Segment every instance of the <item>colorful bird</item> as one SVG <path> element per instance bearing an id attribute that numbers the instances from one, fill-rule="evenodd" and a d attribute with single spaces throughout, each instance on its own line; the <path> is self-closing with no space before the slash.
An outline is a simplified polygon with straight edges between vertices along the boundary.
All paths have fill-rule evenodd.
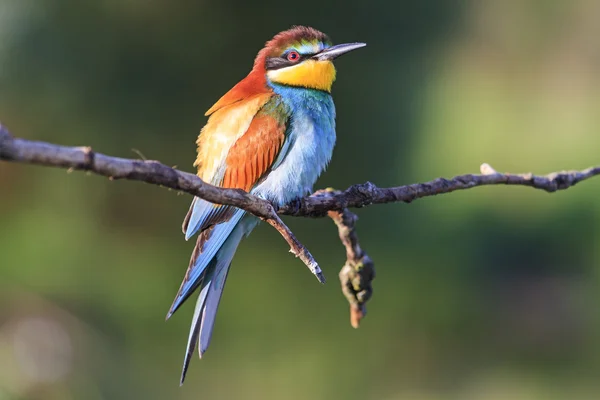
<path id="1" fill-rule="evenodd" d="M 197 138 L 198 154 L 194 164 L 198 169 L 198 176 L 206 182 L 225 188 L 239 188 L 281 206 L 310 193 L 313 185 L 330 160 L 335 142 L 335 109 L 330 90 L 337 74 L 332 60 L 343 54 L 367 45 L 363 43 L 332 45 L 326 34 L 309 27 L 297 26 L 277 34 L 257 55 L 251 72 L 213 105 L 205 114 L 209 119 Z M 192 320 L 181 378 L 183 384 L 192 354 L 198 345 L 200 358 L 209 345 L 218 307 L 233 256 L 242 238 L 248 235 L 259 221 L 256 217 L 234 207 L 213 204 L 195 197 L 182 225 L 186 240 L 199 232 L 198 239 L 182 284 L 167 315 L 167 320 L 197 288 L 201 289 Z"/>

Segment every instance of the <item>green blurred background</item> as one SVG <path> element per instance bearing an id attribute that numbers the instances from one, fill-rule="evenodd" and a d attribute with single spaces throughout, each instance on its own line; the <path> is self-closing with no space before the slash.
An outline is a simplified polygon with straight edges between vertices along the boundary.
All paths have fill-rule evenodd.
<path id="1" fill-rule="evenodd" d="M 361 329 L 352 330 L 336 276 L 345 256 L 331 220 L 285 219 L 321 264 L 330 282 L 321 287 L 272 228 L 261 226 L 243 243 L 235 259 L 221 306 L 211 347 L 202 362 L 194 359 L 185 385 L 180 389 L 178 382 L 193 304 L 187 304 L 166 324 L 164 318 L 186 268 L 193 243 L 184 241 L 179 227 L 191 197 L 136 182 L 112 182 L 99 177 L 57 169 L 0 163 L 0 399 L 459 399 L 598 399 L 600 366 L 600 178 L 552 195 L 526 188 L 486 187 L 404 204 L 373 206 L 358 211 L 360 241 L 376 263 L 375 294 Z M 338 112 L 338 142 L 331 166 L 316 186 L 341 188 L 368 180 L 385 187 L 478 171 L 484 161 L 502 171 L 543 173 L 600 164 L 600 2 L 592 0 L 388 1 L 347 0 L 343 2 L 108 0 L 0 0 L 0 120 L 17 136 L 68 145 L 87 145 L 114 156 L 157 159 L 191 172 L 197 133 L 205 122 L 204 111 L 249 71 L 255 54 L 272 35 L 294 24 L 308 24 L 328 33 L 335 42 L 364 41 L 369 46 L 339 60 L 334 95 Z"/>

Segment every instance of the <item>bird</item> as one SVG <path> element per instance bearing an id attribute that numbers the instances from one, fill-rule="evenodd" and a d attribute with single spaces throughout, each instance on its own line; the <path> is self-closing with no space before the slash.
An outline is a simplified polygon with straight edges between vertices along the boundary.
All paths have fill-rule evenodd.
<path id="1" fill-rule="evenodd" d="M 194 163 L 199 177 L 204 181 L 220 187 L 241 189 L 270 202 L 277 207 L 291 203 L 310 193 L 315 182 L 330 161 L 336 140 L 335 125 L 336 113 L 331 91 L 336 75 L 333 59 L 367 44 L 359 42 L 333 45 L 328 36 L 317 29 L 305 26 L 293 26 L 277 34 L 259 51 L 249 74 L 218 100 L 205 114 L 209 119 L 197 138 L 197 157 Z M 209 346 L 219 304 L 231 263 L 239 243 L 259 222 L 258 218 L 236 207 L 214 204 L 195 196 L 183 221 L 182 228 L 186 241 L 197 234 L 196 244 L 179 290 L 167 315 L 168 320 L 196 289 L 200 289 L 192 319 L 180 382 L 182 386 L 196 346 L 201 359 Z"/>

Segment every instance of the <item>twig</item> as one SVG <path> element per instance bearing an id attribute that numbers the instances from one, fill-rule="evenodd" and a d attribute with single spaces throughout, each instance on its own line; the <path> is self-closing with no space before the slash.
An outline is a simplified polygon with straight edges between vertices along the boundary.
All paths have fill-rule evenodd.
<path id="1" fill-rule="evenodd" d="M 355 228 L 358 217 L 347 209 L 340 211 L 334 210 L 328 212 L 328 216 L 333 220 L 337 227 L 340 239 L 346 250 L 346 262 L 340 271 L 339 276 L 342 291 L 350 305 L 350 320 L 351 324 L 354 328 L 358 328 L 361 320 L 366 314 L 366 302 L 371 298 L 373 291 L 371 283 L 375 277 L 375 271 L 374 264 L 370 257 L 364 251 L 359 244 Z M 317 192 L 316 195 L 325 194 L 335 194 L 340 192 L 329 188 L 322 191 Z"/>
<path id="2" fill-rule="evenodd" d="M 292 232 L 283 222 L 276 213 L 273 218 L 265 219 L 265 221 L 275 228 L 280 233 L 290 246 L 290 252 L 303 261 L 304 263 L 318 279 L 320 283 L 325 284 L 325 278 L 318 264 L 305 246 L 300 243 Z"/>
<path id="3" fill-rule="evenodd" d="M 543 176 L 537 176 L 530 173 L 521 174 L 499 173 L 486 163 L 480 166 L 482 174 L 465 174 L 450 179 L 438 178 L 428 182 L 388 188 L 380 188 L 369 182 L 354 185 L 343 191 L 330 194 L 316 196 L 314 195 L 300 200 L 297 204 L 284 206 L 279 209 L 280 214 L 309 217 L 322 217 L 332 210 L 342 210 L 346 208 L 359 208 L 370 205 L 399 202 L 410 203 L 417 199 L 481 186 L 500 185 L 526 186 L 552 193 L 569 188 L 584 180 L 600 175 L 600 166 L 591 167 L 580 171 L 575 170 L 556 172 Z"/>

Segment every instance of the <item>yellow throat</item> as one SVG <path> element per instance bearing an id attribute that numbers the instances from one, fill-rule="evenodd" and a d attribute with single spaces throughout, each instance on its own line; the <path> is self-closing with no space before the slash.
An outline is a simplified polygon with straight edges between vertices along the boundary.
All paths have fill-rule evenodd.
<path id="1" fill-rule="evenodd" d="M 321 90 L 329 92 L 336 77 L 336 71 L 332 61 L 320 61 L 309 59 L 297 65 L 268 71 L 267 76 L 271 82 L 290 86 L 303 87 Z"/>

